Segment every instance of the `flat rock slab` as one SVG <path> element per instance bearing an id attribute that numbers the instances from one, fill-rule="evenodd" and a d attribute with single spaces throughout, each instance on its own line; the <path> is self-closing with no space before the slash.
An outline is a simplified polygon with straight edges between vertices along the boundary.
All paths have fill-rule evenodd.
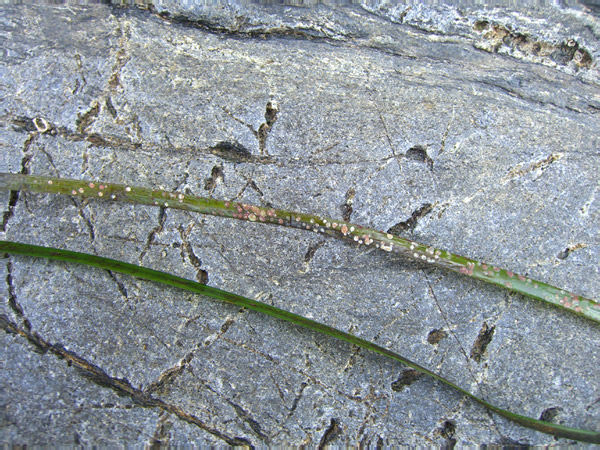
<path id="1" fill-rule="evenodd" d="M 598 88 L 599 21 L 587 8 L 521 11 L 354 7 L 185 9 L 181 7 L 141 9 L 3 6 L 1 13 L 1 170 L 140 185 L 319 214 L 401 234 L 412 239 L 480 259 L 594 298 L 600 297 L 600 92 Z M 566 441 L 528 430 L 492 414 L 443 385 L 375 355 L 255 313 L 123 275 L 10 255 L 1 263 L 3 328 L 16 333 L 2 333 L 2 444 L 46 444 L 343 445 L 553 444 Z M 525 415 L 597 431 L 600 421 L 599 326 L 569 313 L 463 277 L 308 232 L 192 214 L 175 210 L 46 195 L 1 192 L 3 239 L 55 246 L 124 260 L 195 279 L 311 317 L 390 348 L 496 404 Z"/>

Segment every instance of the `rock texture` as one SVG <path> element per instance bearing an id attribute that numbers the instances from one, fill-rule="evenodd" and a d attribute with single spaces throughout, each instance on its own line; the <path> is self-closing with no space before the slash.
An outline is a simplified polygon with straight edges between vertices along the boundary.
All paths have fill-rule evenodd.
<path id="1" fill-rule="evenodd" d="M 399 232 L 414 239 L 494 263 L 596 299 L 600 296 L 600 160 L 599 21 L 587 8 L 534 10 L 344 7 L 245 7 L 210 9 L 158 5 L 149 9 L 98 7 L 1 7 L 1 170 L 136 184 L 305 211 Z M 557 440 L 498 418 L 442 385 L 374 355 L 247 311 L 118 274 L 10 255 L 1 263 L 2 319 L 2 444 L 148 444 L 243 445 L 554 444 Z M 599 326 L 567 313 L 467 279 L 307 233 L 162 209 L 51 196 L 2 192 L 2 238 L 96 253 L 195 278 L 317 319 L 385 345 L 503 407 L 558 423 L 597 430 L 600 421 Z"/>

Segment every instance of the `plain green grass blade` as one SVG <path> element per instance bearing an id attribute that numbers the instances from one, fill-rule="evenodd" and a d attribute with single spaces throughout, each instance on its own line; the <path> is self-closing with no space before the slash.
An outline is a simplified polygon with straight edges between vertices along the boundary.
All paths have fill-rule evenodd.
<path id="1" fill-rule="evenodd" d="M 348 240 L 358 245 L 396 253 L 408 258 L 415 259 L 422 263 L 453 271 L 550 304 L 600 323 L 600 303 L 595 301 L 499 267 L 383 232 L 358 225 L 305 213 L 256 206 L 238 202 L 218 200 L 162 190 L 155 190 L 142 187 L 93 181 L 86 181 L 18 174 L 0 173 L 0 189 L 9 190 L 25 190 L 33 192 L 59 194 L 113 201 L 124 201 L 132 203 L 159 206 L 248 221 L 309 230 L 340 239 Z"/>
<path id="2" fill-rule="evenodd" d="M 431 377 L 462 393 L 492 411 L 525 427 L 559 437 L 592 443 L 600 444 L 600 432 L 589 431 L 557 425 L 514 413 L 491 404 L 435 373 L 400 355 L 374 343 L 305 317 L 241 296 L 167 273 L 111 259 L 83 253 L 7 241 L 0 241 L 0 253 L 12 253 L 82 264 L 125 274 L 179 288 L 192 292 L 204 295 L 265 314 L 335 338 L 388 357 Z"/>

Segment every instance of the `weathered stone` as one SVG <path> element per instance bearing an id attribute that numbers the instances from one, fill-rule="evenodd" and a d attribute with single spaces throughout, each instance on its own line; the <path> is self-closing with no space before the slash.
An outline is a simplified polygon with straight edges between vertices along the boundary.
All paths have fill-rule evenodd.
<path id="1" fill-rule="evenodd" d="M 491 262 L 594 298 L 599 298 L 600 236 L 598 19 L 584 8 L 527 10 L 432 8 L 235 7 L 189 9 L 157 5 L 155 10 L 96 7 L 2 7 L 2 154 L 0 170 L 137 184 L 316 213 L 381 229 L 402 229 L 410 238 Z M 553 437 L 530 431 L 489 413 L 448 388 L 425 377 L 393 390 L 405 367 L 267 317 L 165 287 L 98 270 L 11 256 L 1 264 L 4 328 L 22 333 L 2 333 L 2 442 L 14 444 L 293 444 L 554 444 Z M 465 278 L 300 231 L 206 217 L 170 210 L 44 195 L 0 193 L 4 209 L 2 238 L 95 253 L 144 265 L 194 279 L 208 276 L 209 284 L 277 305 L 381 343 L 502 407 L 537 418 L 542 416 L 566 425 L 597 430 L 600 417 L 598 363 L 600 327 L 565 312 Z M 470 358 L 484 324 L 494 331 L 475 359 Z M 431 332 L 445 336 L 431 344 Z"/>

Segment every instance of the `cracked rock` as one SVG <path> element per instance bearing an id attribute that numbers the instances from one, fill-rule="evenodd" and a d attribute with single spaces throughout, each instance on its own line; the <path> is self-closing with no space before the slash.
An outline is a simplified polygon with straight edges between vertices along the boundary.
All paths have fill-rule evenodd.
<path id="1" fill-rule="evenodd" d="M 68 6 L 2 6 L 0 19 L 2 97 L 0 170 L 138 185 L 317 214 L 401 234 L 427 244 L 477 258 L 593 298 L 600 297 L 599 115 L 597 7 L 581 5 L 527 9 L 390 6 L 305 7 L 248 5 L 205 7 L 159 2 L 154 7 Z M 196 446 L 455 445 L 516 443 L 541 446 L 569 444 L 491 415 L 448 388 L 425 377 L 401 390 L 397 381 L 406 368 L 364 351 L 239 308 L 152 283 L 93 269 L 10 255 L 0 264 L 2 306 L 2 442 L 11 445 L 192 445 Z M 503 407 L 570 426 L 597 430 L 600 419 L 598 351 L 600 327 L 568 313 L 468 279 L 306 232 L 152 207 L 25 193 L 0 192 L 3 208 L 1 238 L 83 251 L 144 265 L 251 297 L 376 341 Z"/>

